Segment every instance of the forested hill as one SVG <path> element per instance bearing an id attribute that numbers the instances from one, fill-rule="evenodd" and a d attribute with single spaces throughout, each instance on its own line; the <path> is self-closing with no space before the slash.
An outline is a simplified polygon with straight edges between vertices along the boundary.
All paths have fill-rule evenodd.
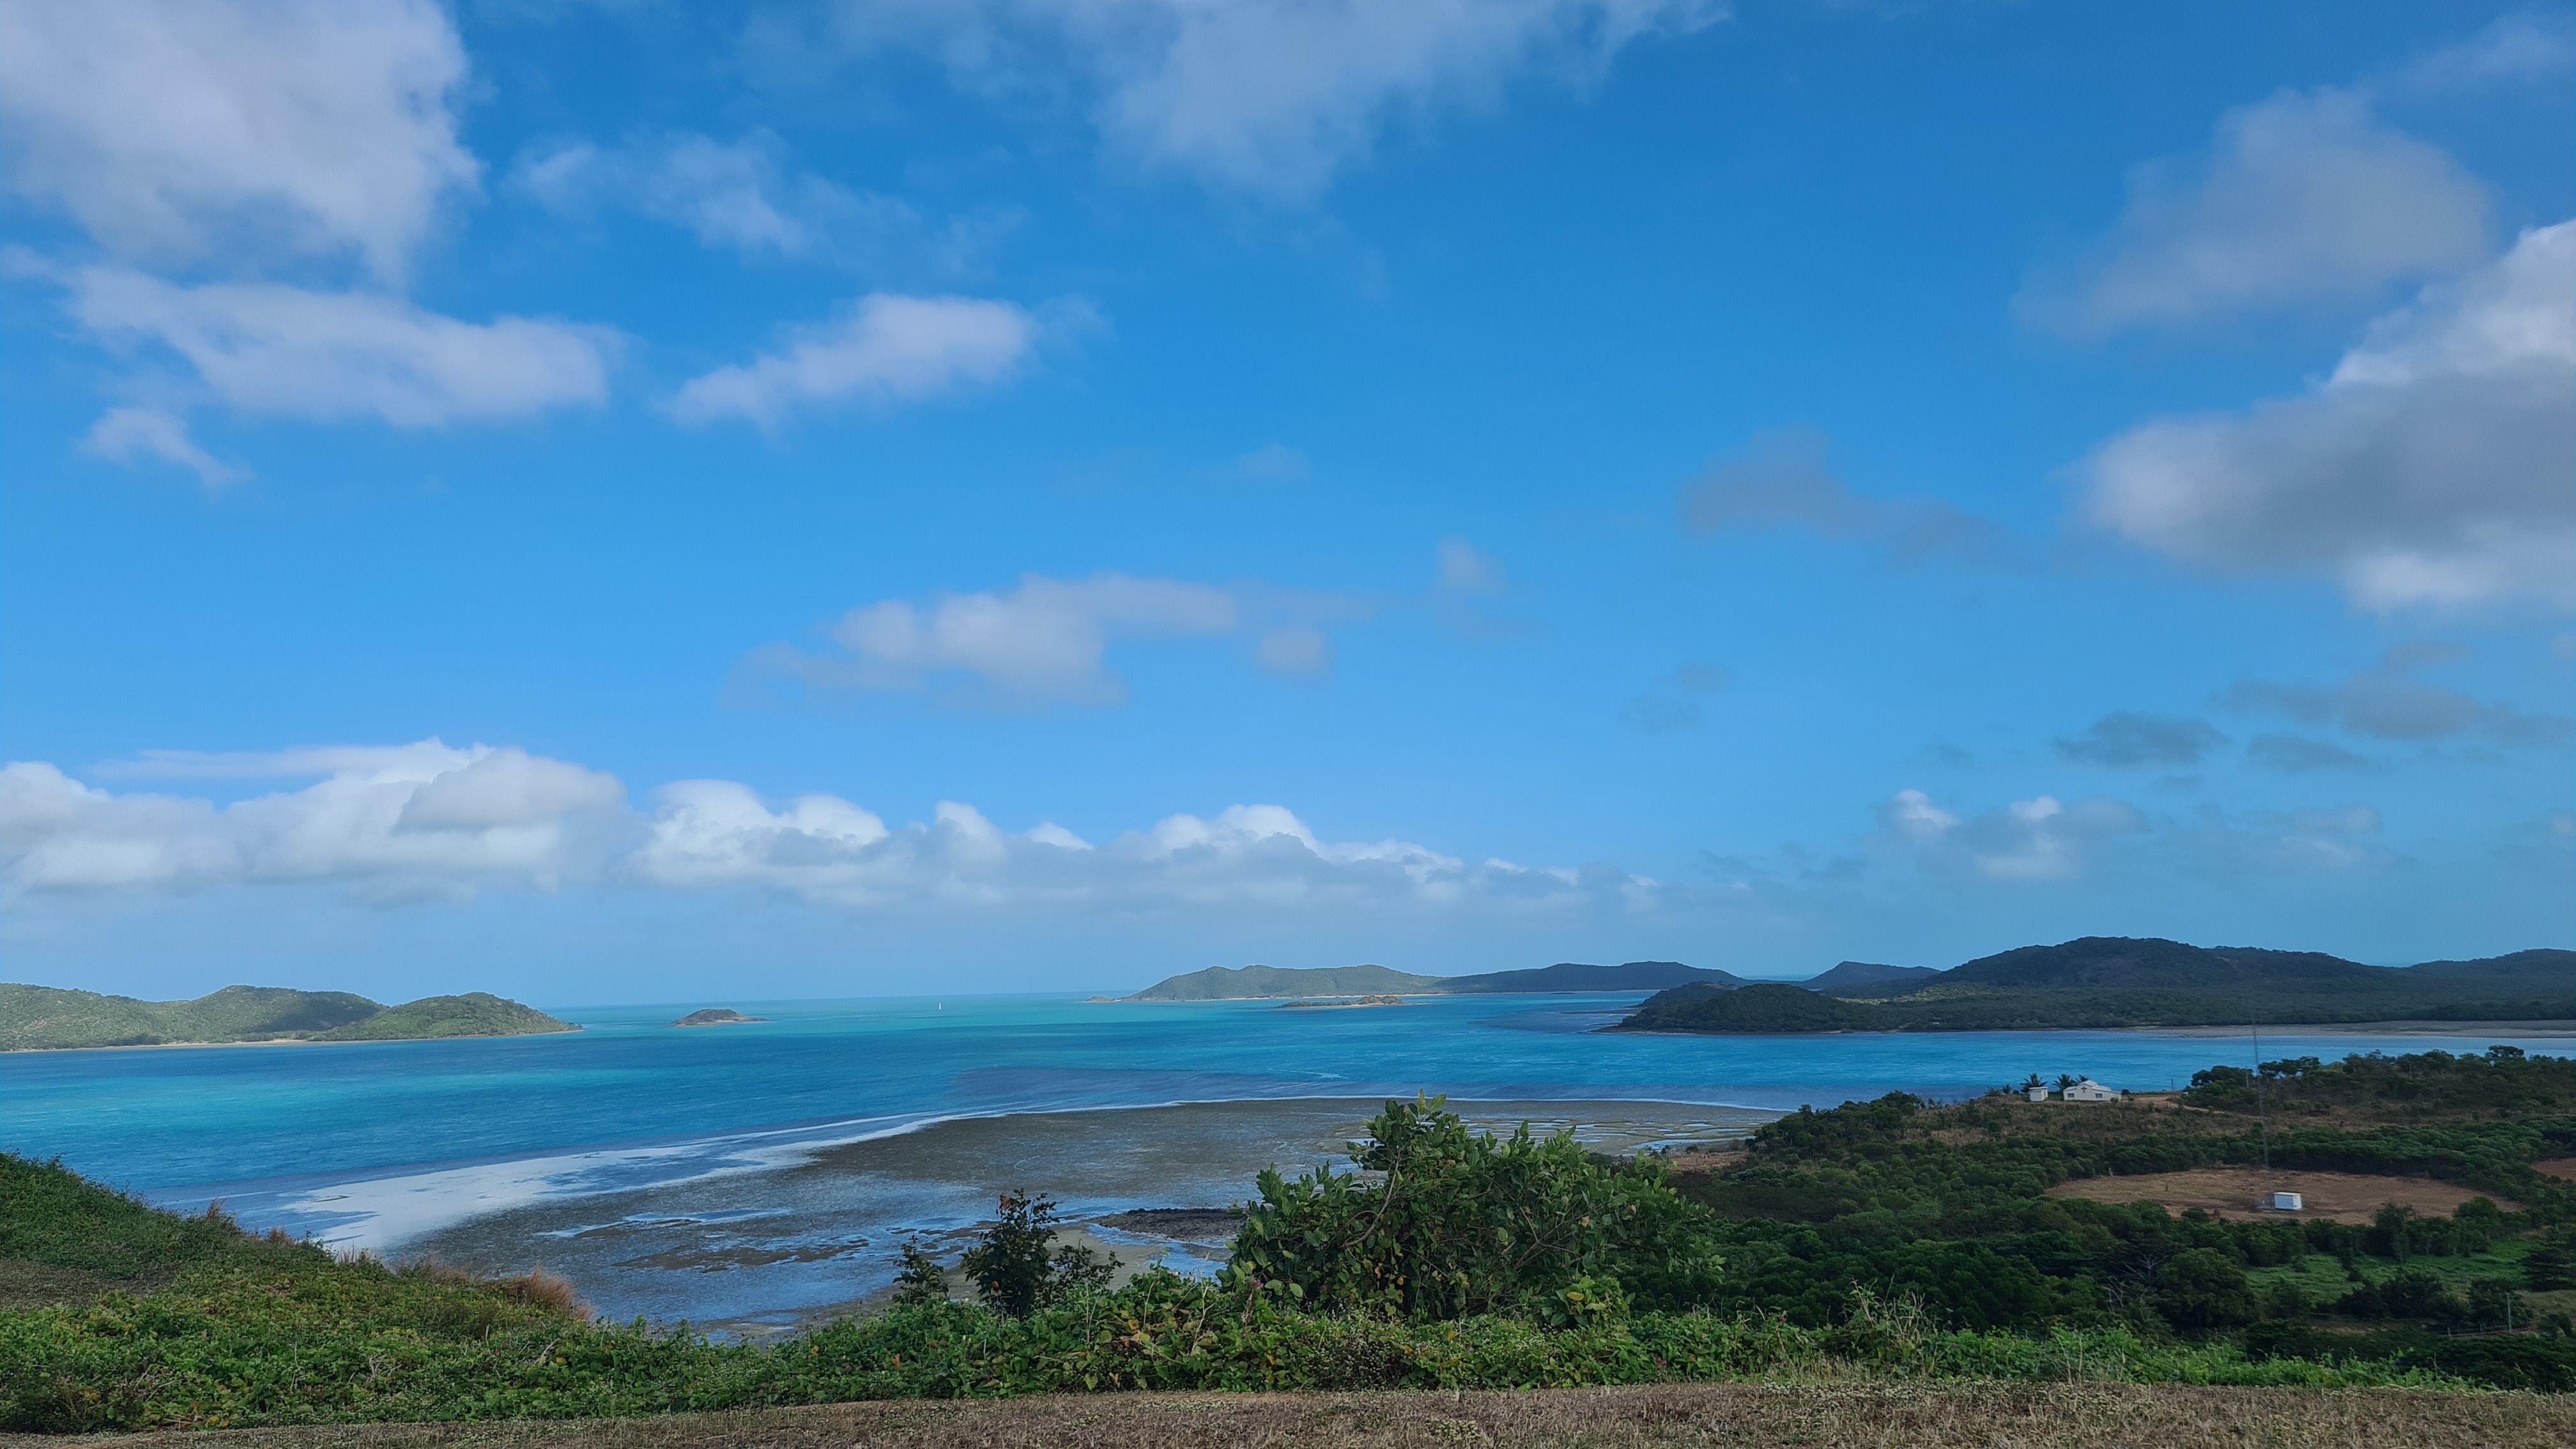
<path id="1" fill-rule="evenodd" d="M 1665 961 L 1641 961 L 1611 965 L 1559 963 L 1544 967 L 1445 977 L 1411 974 L 1372 964 L 1331 968 L 1215 967 L 1172 977 L 1124 999 L 1135 1001 L 1193 1001 L 1391 995 L 1622 992 L 1653 991 L 1695 982 L 1733 988 L 1743 982 L 1729 973 Z"/>
<path id="2" fill-rule="evenodd" d="M 1318 997 L 1417 993 L 1430 989 L 1439 978 L 1416 975 L 1373 964 L 1328 968 L 1278 968 L 1258 964 L 1238 968 L 1214 967 L 1168 978 L 1125 999 L 1165 1002 Z"/>
<path id="3" fill-rule="evenodd" d="M 570 1031 L 578 1028 L 518 1003 L 484 993 L 427 998 L 391 1008 L 353 993 L 304 991 L 277 987 L 230 986 L 193 1000 L 151 1001 L 80 990 L 0 983 L 0 1051 L 201 1043 L 212 1044 L 282 1040 L 348 1041 L 529 1034 Z"/>
<path id="4" fill-rule="evenodd" d="M 1620 1024 L 1629 1029 L 1729 1032 L 1824 1030 L 1947 1030 L 2201 1025 L 2414 1020 L 2576 1020 L 2576 951 L 2540 948 L 2482 960 L 2442 961 L 2411 967 L 2373 966 L 2319 953 L 2233 947 L 2206 948 L 2163 939 L 2087 937 L 2051 946 L 2025 947 L 1974 960 L 1911 985 L 1894 983 L 1847 1002 L 1852 1011 L 1797 1013 L 1727 1004 L 1707 990 L 1661 992 Z"/>
<path id="5" fill-rule="evenodd" d="M 1884 996 L 1912 988 L 1944 974 L 1939 968 L 1902 966 L 1846 960 L 1818 975 L 1797 984 L 1811 991 L 1832 995 Z"/>

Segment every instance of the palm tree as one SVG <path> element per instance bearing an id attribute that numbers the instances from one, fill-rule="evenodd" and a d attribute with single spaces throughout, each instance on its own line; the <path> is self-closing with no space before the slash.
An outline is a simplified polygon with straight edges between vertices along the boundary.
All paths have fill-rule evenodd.
<path id="1" fill-rule="evenodd" d="M 2061 1092 L 2078 1084 L 2079 1078 L 2071 1074 L 2061 1073 L 2056 1080 L 2056 1088 Z"/>
<path id="2" fill-rule="evenodd" d="M 2045 1084 L 2041 1074 L 2034 1072 L 2029 1074 L 2022 1085 L 2022 1089 L 2026 1092 L 2030 1090 L 2041 1089 Z"/>

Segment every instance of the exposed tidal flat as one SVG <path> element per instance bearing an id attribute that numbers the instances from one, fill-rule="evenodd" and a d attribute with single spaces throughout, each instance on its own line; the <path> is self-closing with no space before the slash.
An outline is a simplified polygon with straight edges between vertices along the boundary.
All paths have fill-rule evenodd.
<path id="1" fill-rule="evenodd" d="M 1270 1003 L 1086 1004 L 1072 997 L 739 1004 L 767 1021 L 727 1031 L 671 1031 L 672 1007 L 552 1008 L 585 1031 L 558 1036 L 387 1043 L 359 1052 L 84 1052 L 0 1057 L 0 1143 L 182 1209 L 219 1199 L 248 1225 L 311 1234 L 342 1249 L 433 1256 L 488 1269 L 554 1268 L 609 1316 L 680 1320 L 756 1335 L 840 1310 L 881 1291 L 908 1236 L 937 1244 L 982 1220 L 1002 1187 L 1052 1192 L 1109 1247 L 1190 1267 L 1220 1257 L 1221 1230 L 1203 1218 L 1188 1234 L 1123 1214 L 1145 1208 L 1217 1209 L 1240 1199 L 1264 1164 L 1295 1170 L 1333 1159 L 1377 1099 L 1444 1091 L 1483 1125 L 1566 1126 L 1606 1148 L 1725 1138 L 1774 1112 L 1902 1091 L 1957 1097 L 2030 1073 L 2081 1072 L 2121 1088 L 2166 1089 L 2213 1062 L 2251 1060 L 2247 1042 L 2195 1031 L 2010 1032 L 1782 1037 L 1598 1034 L 1638 997 L 1424 997 L 1402 1011 L 1277 1012 Z M 2503 1026 L 2435 1043 L 2413 1033 L 2263 1031 L 2265 1057 L 2507 1043 L 2564 1052 L 2564 1040 Z"/>

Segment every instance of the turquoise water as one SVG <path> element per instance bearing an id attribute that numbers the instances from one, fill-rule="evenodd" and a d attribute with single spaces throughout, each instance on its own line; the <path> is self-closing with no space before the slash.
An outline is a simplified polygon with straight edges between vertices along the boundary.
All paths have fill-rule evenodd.
<path id="1" fill-rule="evenodd" d="M 804 1214 L 835 1212 L 839 1182 L 855 1202 L 865 1173 L 816 1178 L 810 1164 L 845 1145 L 960 1117 L 1201 1102 L 1436 1093 L 1496 1101 L 1664 1101 L 1785 1110 L 1903 1091 L 1958 1097 L 2032 1072 L 2089 1074 L 2119 1088 L 2166 1089 L 2213 1062 L 2250 1059 L 2244 1039 L 2124 1032 L 1708 1037 L 1595 1034 L 1635 997 L 1432 997 L 1401 1008 L 1312 1011 L 1255 1003 L 1104 1005 L 1054 997 L 732 1004 L 772 1020 L 748 1026 L 674 1030 L 678 1006 L 558 1010 L 585 1031 L 549 1037 L 442 1042 L 32 1053 L 0 1056 L 0 1148 L 65 1164 L 176 1207 L 218 1198 L 253 1227 L 280 1225 L 345 1245 L 392 1251 L 549 1207 L 555 1214 L 525 1233 L 569 1239 L 586 1229 L 563 1215 L 593 1202 L 619 1221 L 644 1220 L 685 1196 L 699 1215 L 769 1216 L 793 1173 Z M 2483 1047 L 2490 1039 L 2267 1034 L 2264 1056 Z M 907 1188 L 917 1212 L 890 1198 L 849 1235 L 872 1264 L 891 1251 L 878 1225 L 956 1220 L 960 1199 Z M 636 1268 L 632 1301 L 672 1315 L 699 1307 L 723 1274 L 699 1273 L 650 1291 Z M 807 1303 L 864 1284 L 854 1268 L 826 1285 L 809 1276 L 780 1302 Z M 475 1251 L 497 1264 L 536 1256 L 487 1231 Z M 2565 1041 L 2496 1037 L 2540 1051 L 2566 1051 Z M 949 1174 L 978 1193 L 987 1187 L 965 1162 Z M 725 1183 L 723 1203 L 704 1202 L 707 1182 Z"/>

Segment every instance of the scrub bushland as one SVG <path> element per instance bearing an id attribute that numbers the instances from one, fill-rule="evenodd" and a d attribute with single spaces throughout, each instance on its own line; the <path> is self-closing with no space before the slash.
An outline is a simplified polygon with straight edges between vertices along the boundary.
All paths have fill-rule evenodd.
<path id="1" fill-rule="evenodd" d="M 2495 1114 L 2512 1086 L 2575 1067 L 2494 1059 L 2458 1120 L 2373 1125 L 2343 1099 L 2379 1088 L 2321 1085 L 2346 1125 L 2273 1132 L 2276 1156 L 2447 1176 L 2517 1203 L 2448 1219 L 2244 1223 L 2042 1195 L 2068 1178 L 2235 1160 L 2253 1125 L 2225 1109 L 2232 1080 L 2205 1083 L 2216 1104 L 2127 1112 L 1990 1100 L 1947 1107 L 1902 1097 L 1784 1119 L 1717 1170 L 1590 1156 L 1568 1139 L 1476 1136 L 1436 1099 L 1389 1104 L 1354 1150 L 1359 1172 L 1260 1178 L 1230 1265 L 1212 1282 L 1151 1270 L 1111 1290 L 1088 1264 L 1054 1250 L 1044 1202 L 1015 1197 L 963 1275 L 995 1291 L 988 1302 L 953 1302 L 931 1288 L 947 1270 L 923 1259 L 894 1307 L 763 1346 L 716 1343 L 667 1327 L 595 1323 L 558 1278 L 489 1279 L 331 1255 L 310 1245 L 155 1210 L 46 1164 L 0 1155 L 0 1428 L 53 1432 L 396 1421 L 621 1418 L 874 1400 L 996 1398 L 1057 1392 L 1487 1390 L 1711 1382 L 1823 1387 L 1989 1383 L 2454 1389 L 2576 1387 L 2576 1340 L 2556 1330 L 2549 1295 L 2503 1276 L 2564 1238 L 2576 1190 L 2531 1166 L 2576 1151 L 2576 1121 Z M 2374 1066 L 2352 1080 L 2421 1083 L 2461 1072 L 2446 1057 L 2419 1069 Z"/>

